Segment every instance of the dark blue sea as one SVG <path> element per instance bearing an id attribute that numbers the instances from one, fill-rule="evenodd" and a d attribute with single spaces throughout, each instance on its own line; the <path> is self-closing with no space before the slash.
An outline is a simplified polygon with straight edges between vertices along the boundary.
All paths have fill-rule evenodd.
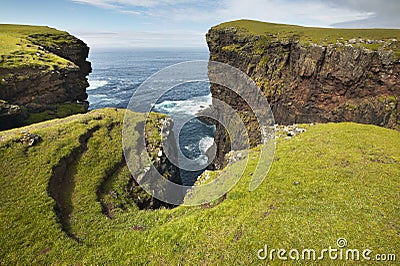
<path id="1" fill-rule="evenodd" d="M 150 76 L 167 67 L 182 62 L 198 60 L 208 60 L 209 54 L 207 49 L 195 49 L 101 49 L 91 51 L 89 59 L 92 63 L 93 72 L 89 76 L 90 87 L 86 90 L 89 96 L 90 109 L 109 107 L 127 108 L 129 102 L 136 89 Z M 208 82 L 200 81 L 184 83 L 174 88 L 158 100 L 153 111 L 169 114 L 172 118 L 188 115 L 194 115 L 211 104 L 210 86 Z M 179 147 L 182 153 L 190 159 L 207 162 L 206 150 L 213 144 L 214 126 L 207 125 L 195 118 L 186 123 L 179 135 Z M 197 177 L 203 170 L 192 171 L 181 170 L 181 176 L 184 185 L 193 185 Z M 206 68 L 203 76 L 207 76 Z"/>

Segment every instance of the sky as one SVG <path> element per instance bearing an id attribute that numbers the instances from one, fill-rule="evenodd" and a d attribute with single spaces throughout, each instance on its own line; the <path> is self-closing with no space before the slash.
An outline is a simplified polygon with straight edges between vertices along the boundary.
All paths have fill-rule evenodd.
<path id="1" fill-rule="evenodd" d="M 400 0 L 228 0 L 200 0 L 194 1 L 184 0 L 37 0 L 1 0 L 0 17 L 0 23 L 44 25 L 67 31 L 83 40 L 93 48 L 116 47 L 206 47 L 205 34 L 209 28 L 222 22 L 239 19 L 251 19 L 278 23 L 293 24 L 306 26 L 356 28 L 400 28 Z"/>

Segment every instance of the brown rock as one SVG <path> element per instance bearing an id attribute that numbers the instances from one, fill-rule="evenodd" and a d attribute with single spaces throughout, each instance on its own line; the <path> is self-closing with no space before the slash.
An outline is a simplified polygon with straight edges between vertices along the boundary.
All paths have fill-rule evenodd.
<path id="1" fill-rule="evenodd" d="M 360 47 L 339 44 L 323 46 L 319 45 L 303 45 L 295 40 L 283 42 L 259 40 L 263 37 L 246 35 L 245 37 L 236 34 L 236 30 L 213 28 L 207 33 L 207 41 L 210 52 L 210 59 L 231 65 L 245 72 L 255 81 L 269 101 L 277 124 L 289 124 L 319 122 L 331 122 L 348 121 L 372 124 L 390 128 L 400 128 L 400 61 L 394 58 L 392 51 L 373 51 Z M 225 88 L 215 84 L 211 84 L 211 92 L 214 97 L 224 101 L 246 116 L 250 116 L 248 107 L 241 98 Z M 223 128 L 218 126 L 215 138 L 218 147 L 216 165 L 221 165 L 224 156 L 228 151 L 229 141 L 225 136 Z M 260 142 L 259 134 L 254 132 L 257 128 L 256 120 L 252 118 L 244 120 L 249 131 L 252 140 L 251 147 Z M 224 49 L 224 47 L 236 47 L 236 49 Z"/>

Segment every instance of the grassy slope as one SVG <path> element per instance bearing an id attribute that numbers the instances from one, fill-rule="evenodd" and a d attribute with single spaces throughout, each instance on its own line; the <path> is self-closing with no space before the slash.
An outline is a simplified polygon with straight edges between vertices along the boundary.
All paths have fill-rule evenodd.
<path id="1" fill-rule="evenodd" d="M 275 248 L 314 248 L 319 250 L 330 246 L 335 247 L 338 237 L 346 237 L 350 248 L 369 248 L 376 252 L 397 253 L 400 257 L 400 149 L 400 132 L 367 125 L 361 125 L 349 123 L 317 125 L 309 128 L 307 132 L 290 140 L 282 140 L 278 142 L 275 162 L 264 183 L 254 192 L 248 192 L 248 184 L 256 162 L 251 159 L 244 176 L 228 195 L 226 200 L 211 208 L 201 207 L 179 207 L 172 210 L 140 211 L 133 205 L 126 205 L 124 210 L 117 211 L 113 219 L 105 218 L 96 197 L 96 191 L 108 168 L 120 160 L 121 148 L 120 124 L 107 131 L 107 126 L 114 121 L 121 121 L 123 112 L 116 112 L 110 109 L 96 111 L 62 120 L 46 122 L 24 128 L 30 132 L 40 134 L 43 139 L 42 143 L 28 149 L 23 144 L 12 141 L 18 138 L 18 130 L 2 132 L 0 146 L 1 162 L 0 187 L 0 260 L 6 265 L 18 263 L 107 264 L 119 265 L 131 263 L 174 264 L 258 264 L 256 252 L 266 244 Z M 54 202 L 47 192 L 47 187 L 53 166 L 79 144 L 78 137 L 96 126 L 100 126 L 88 140 L 86 152 L 79 157 L 72 170 L 75 182 L 71 197 L 72 202 L 71 229 L 82 240 L 79 244 L 62 232 L 53 210 Z M 244 167 L 243 161 L 230 166 L 230 171 Z M 256 158 L 257 148 L 251 151 L 250 158 Z M 125 167 L 115 175 L 127 175 Z M 137 115 L 137 122 L 143 121 L 143 116 Z M 293 181 L 299 181 L 300 185 L 294 186 Z"/>
<path id="2" fill-rule="evenodd" d="M 68 33 L 51 28 L 43 26 L 11 25 L 9 24 L 0 24 L 0 68 L 9 69 L 13 69 L 23 67 L 35 68 L 43 70 L 50 70 L 74 66 L 74 64 L 69 61 L 51 53 L 47 53 L 40 49 L 36 43 L 49 47 L 58 47 L 61 43 L 76 42 L 76 39 Z"/>
<path id="3" fill-rule="evenodd" d="M 365 40 L 382 40 L 388 43 L 376 44 L 377 43 L 368 44 L 364 43 L 356 44 L 372 50 L 377 50 L 381 47 L 387 50 L 393 50 L 396 57 L 400 57 L 400 29 L 352 29 L 330 28 L 324 28 L 306 27 L 291 25 L 270 23 L 250 20 L 238 20 L 220 24 L 215 28 L 224 29 L 229 27 L 233 27 L 238 29 L 240 33 L 256 35 L 265 37 L 271 41 L 286 40 L 295 38 L 301 42 L 299 43 L 307 44 L 311 43 L 323 45 L 334 44 L 338 42 L 343 43 L 352 39 L 357 39 L 361 38 Z M 397 39 L 397 42 L 392 42 L 391 39 Z"/>

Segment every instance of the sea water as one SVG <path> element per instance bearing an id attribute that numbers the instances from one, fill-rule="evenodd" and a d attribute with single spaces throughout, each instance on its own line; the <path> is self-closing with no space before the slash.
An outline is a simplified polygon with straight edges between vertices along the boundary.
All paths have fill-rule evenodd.
<path id="1" fill-rule="evenodd" d="M 91 51 L 89 59 L 92 63 L 93 72 L 89 75 L 89 82 L 90 86 L 87 90 L 90 109 L 109 107 L 126 108 L 135 90 L 148 78 L 164 68 L 181 62 L 197 60 L 208 60 L 209 55 L 207 49 L 203 48 L 183 49 L 145 49 L 96 49 Z M 175 87 L 159 99 L 154 107 L 155 111 L 170 115 L 174 120 L 194 116 L 203 109 L 211 105 L 210 84 L 206 81 L 196 81 L 194 82 L 186 82 Z M 205 124 L 196 118 L 191 118 L 182 128 L 181 132 L 174 132 L 175 136 L 179 135 L 179 141 L 178 145 L 183 155 L 190 159 L 198 161 L 202 163 L 207 162 L 208 158 L 205 152 L 213 145 L 215 127 Z M 184 185 L 192 185 L 203 170 L 191 171 L 181 170 L 181 177 Z M 204 77 L 207 77 L 207 70 L 204 68 Z"/>

